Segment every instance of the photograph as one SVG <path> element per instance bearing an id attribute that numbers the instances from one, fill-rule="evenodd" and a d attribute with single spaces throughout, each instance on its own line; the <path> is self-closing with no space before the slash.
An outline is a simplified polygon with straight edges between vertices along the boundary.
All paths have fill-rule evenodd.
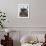
<path id="1" fill-rule="evenodd" d="M 29 4 L 18 4 L 18 17 L 21 18 L 29 18 Z"/>

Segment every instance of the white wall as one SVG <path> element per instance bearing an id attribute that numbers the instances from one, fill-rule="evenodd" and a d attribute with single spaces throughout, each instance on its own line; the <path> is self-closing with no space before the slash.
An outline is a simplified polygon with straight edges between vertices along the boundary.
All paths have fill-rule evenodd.
<path id="1" fill-rule="evenodd" d="M 14 0 L 0 0 L 0 10 L 4 11 L 4 13 L 5 11 L 7 16 L 8 22 L 6 23 L 6 27 L 12 27 L 17 30 L 25 30 L 23 31 L 28 30 L 35 31 L 33 30 L 38 31 L 36 30 L 41 31 L 46 31 L 46 0 L 16 0 L 18 1 Z M 18 3 L 28 3 L 30 8 L 30 13 L 29 11 L 30 15 L 28 20 L 28 18 L 25 19 L 21 18 L 17 18 L 18 13 L 17 4 L 20 4 Z M 16 28 L 17 26 L 18 28 Z M 20 1 L 21 1 L 22 2 L 20 2 Z M 25 28 L 23 28 L 23 27 L 24 27 Z M 19 28 L 19 27 L 20 27 L 20 28 Z M 22 27 L 22 28 L 21 28 L 21 27 Z"/>
<path id="2" fill-rule="evenodd" d="M 16 0 L 10 0 L 9 3 L 8 9 L 8 13 L 7 13 L 9 18 L 9 22 L 10 21 L 8 26 L 11 27 L 46 27 L 46 7 L 45 3 L 46 5 L 46 0 L 22 0 L 18 1 L 20 0 L 14 1 Z M 29 19 L 18 19 L 17 16 L 18 14 L 17 9 L 17 5 L 18 3 L 29 3 L 30 11 L 30 15 Z M 20 2 L 20 1 L 21 1 L 22 2 Z"/>

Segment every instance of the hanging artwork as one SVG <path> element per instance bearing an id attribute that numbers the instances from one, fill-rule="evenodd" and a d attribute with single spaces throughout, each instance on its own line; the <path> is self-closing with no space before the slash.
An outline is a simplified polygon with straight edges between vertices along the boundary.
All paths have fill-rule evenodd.
<path id="1" fill-rule="evenodd" d="M 18 18 L 29 18 L 29 4 L 18 4 Z"/>

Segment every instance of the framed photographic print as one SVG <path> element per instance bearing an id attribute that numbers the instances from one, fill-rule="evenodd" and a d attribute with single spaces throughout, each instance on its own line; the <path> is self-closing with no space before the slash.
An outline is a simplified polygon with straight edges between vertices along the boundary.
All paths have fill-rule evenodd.
<path id="1" fill-rule="evenodd" d="M 18 18 L 29 18 L 29 4 L 18 4 Z"/>

